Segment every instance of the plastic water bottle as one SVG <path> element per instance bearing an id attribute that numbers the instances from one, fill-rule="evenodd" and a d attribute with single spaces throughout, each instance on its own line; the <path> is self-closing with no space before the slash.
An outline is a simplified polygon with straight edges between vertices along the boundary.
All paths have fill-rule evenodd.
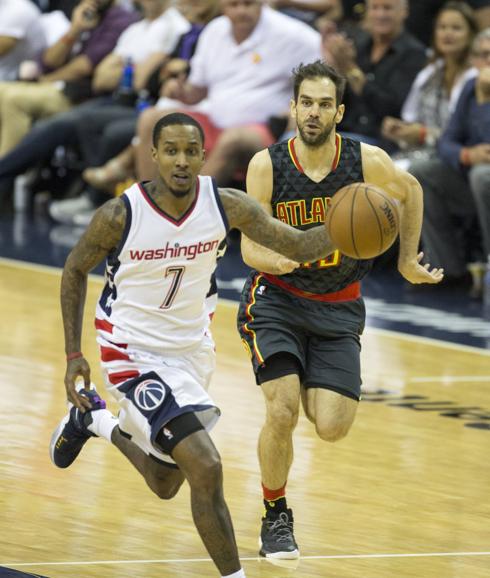
<path id="1" fill-rule="evenodd" d="M 134 103 L 134 90 L 133 86 L 134 78 L 134 66 L 133 62 L 131 58 L 126 58 L 119 86 L 117 93 L 117 98 L 118 102 L 124 106 L 132 106 Z"/>
<path id="2" fill-rule="evenodd" d="M 141 89 L 138 94 L 138 98 L 136 102 L 136 110 L 140 113 L 147 108 L 151 106 L 150 95 L 148 90 L 144 89 Z"/>
<path id="3" fill-rule="evenodd" d="M 129 56 L 128 58 L 126 58 L 124 66 L 120 84 L 120 90 L 124 92 L 130 92 L 133 90 L 134 70 L 134 65 L 132 60 Z"/>
<path id="4" fill-rule="evenodd" d="M 483 317 L 490 320 L 490 256 L 489 254 L 483 280 Z"/>

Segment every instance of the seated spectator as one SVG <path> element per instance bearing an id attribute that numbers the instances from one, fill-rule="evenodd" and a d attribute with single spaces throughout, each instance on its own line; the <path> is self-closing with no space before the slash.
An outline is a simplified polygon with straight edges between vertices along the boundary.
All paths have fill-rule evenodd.
<path id="1" fill-rule="evenodd" d="M 447 0 L 409 0 L 409 13 L 406 23 L 406 27 L 408 31 L 421 41 L 424 45 L 429 46 L 431 42 L 435 19 L 439 11 L 444 5 Z M 480 31 L 490 25 L 490 8 L 488 0 L 466 0 L 466 4 L 474 10 L 477 24 Z"/>
<path id="2" fill-rule="evenodd" d="M 34 120 L 69 110 L 74 105 L 90 96 L 90 80 L 96 66 L 114 47 L 122 31 L 130 24 L 136 20 L 137 16 L 115 5 L 113 0 L 81 0 L 73 12 L 70 30 L 57 42 L 45 50 L 42 56 L 44 71 L 35 82 L 22 82 L 0 83 L 0 158 L 12 150 L 29 131 Z"/>
<path id="3" fill-rule="evenodd" d="M 186 112 L 204 122 L 207 132 L 206 140 L 207 162 L 203 170 L 216 178 L 218 183 L 230 182 L 238 167 L 245 166 L 256 151 L 274 140 L 268 126 L 269 117 L 286 109 L 290 98 L 290 67 L 321 55 L 320 36 L 306 25 L 263 6 L 261 1 L 222 0 L 223 16 L 215 20 L 205 29 L 192 62 L 190 79 L 185 83 L 185 74 L 178 74 L 180 78 L 170 78 L 164 86 L 163 93 L 174 98 L 163 97 L 156 107 L 143 112 L 139 120 L 139 142 L 97 169 L 84 171 L 84 175 L 91 184 L 102 189 L 111 190 L 116 182 L 134 170 L 136 152 L 136 177 L 140 180 L 150 178 L 153 171 L 150 154 L 151 127 L 158 118 L 170 111 L 168 107 L 181 108 L 186 104 Z M 194 107 L 202 106 L 199 113 Z M 94 140 L 86 137 L 87 144 Z M 183 101 L 174 100 L 178 95 Z"/>
<path id="4" fill-rule="evenodd" d="M 470 280 L 467 271 L 468 254 L 465 250 L 468 227 L 473 225 L 476 216 L 480 225 L 483 239 L 483 250 L 485 259 L 490 253 L 490 27 L 476 35 L 473 45 L 473 59 L 479 75 L 466 83 L 446 129 L 440 138 L 438 147 L 440 158 L 412 163 L 411 171 L 424 188 L 424 223 L 422 233 L 423 246 L 429 261 L 435 266 L 445 268 L 445 285 L 465 284 Z"/>
<path id="5" fill-rule="evenodd" d="M 21 63 L 26 60 L 37 59 L 47 44 L 44 31 L 40 19 L 40 10 L 29 0 L 1 0 L 0 5 L 0 81 L 16 80 L 18 76 L 18 69 Z"/>
<path id="6" fill-rule="evenodd" d="M 185 83 L 176 79 L 166 83 L 164 96 L 181 101 L 181 105 L 194 106 L 207 101 L 206 113 L 186 108 L 186 112 L 196 117 L 205 128 L 207 159 L 203 172 L 214 177 L 219 184 L 229 183 L 239 168 L 245 167 L 253 154 L 275 140 L 268 126 L 269 118 L 287 109 L 291 93 L 291 69 L 300 63 L 317 60 L 321 55 L 321 36 L 305 24 L 271 9 L 260 0 L 221 0 L 223 16 L 217 18 L 204 30 L 192 61 L 189 79 Z M 150 158 L 151 126 L 165 111 L 158 107 L 144 111 L 139 120 L 138 127 L 139 144 L 136 149 L 136 166 L 138 179 L 151 178 L 154 168 Z"/>
<path id="7" fill-rule="evenodd" d="M 172 4 L 172 0 L 140 0 L 140 4 L 144 17 L 141 21 L 135 23 L 126 29 L 121 35 L 115 48 L 99 65 L 95 71 L 92 83 L 92 89 L 95 94 L 110 93 L 116 89 L 121 80 L 125 63 L 130 60 L 134 66 L 134 76 L 132 80 L 132 87 L 134 91 L 133 105 L 138 92 L 145 87 L 153 71 L 161 66 L 173 51 L 180 37 L 190 29 L 190 23 Z"/>
<path id="8" fill-rule="evenodd" d="M 77 115 L 71 126 L 71 135 L 75 136 L 80 148 L 84 162 L 97 168 L 83 172 L 89 186 L 79 198 L 53 202 L 50 207 L 50 214 L 56 221 L 83 225 L 87 224 L 96 207 L 107 200 L 107 191 L 112 191 L 115 183 L 126 177 L 126 163 L 118 158 L 103 167 L 99 167 L 114 157 L 132 141 L 136 128 L 136 123 L 139 112 L 137 103 L 137 108 L 102 107 L 98 110 L 91 109 L 89 115 Z M 192 19 L 186 23 L 189 30 L 179 37 L 175 37 L 176 30 L 174 26 L 165 33 L 172 36 L 175 47 L 170 59 L 150 77 L 147 88 L 151 96 L 158 97 L 159 87 L 166 79 L 183 73 L 185 79 L 188 71 L 188 60 L 192 55 L 200 33 L 204 27 L 217 13 L 218 0 L 187 0 L 178 6 L 185 7 L 186 17 Z M 133 165 L 132 149 L 128 150 L 130 161 Z M 171 6 L 162 16 L 176 9 Z M 0 160 L 0 176 L 2 164 Z"/>
<path id="9" fill-rule="evenodd" d="M 403 150 L 392 157 L 408 171 L 410 160 L 437 156 L 436 143 L 447 122 L 450 114 L 453 110 L 463 87 L 469 79 L 476 75 L 476 69 L 470 65 L 470 55 L 472 43 L 477 30 L 477 26 L 473 11 L 466 3 L 451 1 L 445 3 L 437 15 L 433 37 L 431 62 L 418 74 L 402 109 L 402 118 L 387 117 L 383 120 L 382 133 L 385 138 L 397 144 Z"/>
<path id="10" fill-rule="evenodd" d="M 383 142 L 380 130 L 382 119 L 386 116 L 399 117 L 403 103 L 416 75 L 426 63 L 425 47 L 404 30 L 404 22 L 407 16 L 407 0 L 366 0 L 365 33 L 353 41 L 341 33 L 328 34 L 324 40 L 324 59 L 347 77 L 347 88 L 344 100 L 346 112 L 338 129 L 349 136 L 375 145 L 389 147 L 389 143 Z"/>
<path id="11" fill-rule="evenodd" d="M 113 92 L 113 96 L 102 96 L 96 99 L 92 99 L 68 111 L 37 123 L 28 135 L 11 152 L 0 159 L 0 191 L 6 195 L 11 189 L 11 182 L 14 177 L 39 161 L 49 159 L 57 146 L 77 145 L 77 123 L 80 118 L 83 123 L 89 122 L 98 111 L 102 111 L 106 118 L 111 120 L 129 117 L 135 119 L 137 114 L 133 106 L 133 94 L 128 108 L 126 101 L 121 107 L 118 89 L 124 62 L 129 58 L 134 65 L 134 84 L 137 89 L 143 86 L 151 71 L 148 62 L 165 60 L 166 52 L 172 52 L 182 33 L 190 29 L 190 23 L 174 8 L 170 6 L 171 0 L 142 0 L 141 4 L 144 18 L 130 25 L 122 32 L 113 51 L 103 59 L 95 69 L 92 81 L 93 90 L 102 94 Z M 93 139 L 87 149 L 90 155 L 81 162 L 91 164 L 99 140 Z M 130 130 L 134 132 L 134 121 Z"/>

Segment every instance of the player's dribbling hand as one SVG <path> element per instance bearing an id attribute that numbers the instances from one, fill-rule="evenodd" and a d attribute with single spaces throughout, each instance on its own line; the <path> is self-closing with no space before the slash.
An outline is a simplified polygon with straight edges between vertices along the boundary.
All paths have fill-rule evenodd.
<path id="1" fill-rule="evenodd" d="M 444 270 L 441 268 L 430 268 L 430 264 L 421 264 L 424 255 L 421 251 L 414 259 L 409 259 L 404 261 L 400 261 L 398 265 L 398 269 L 401 275 L 412 284 L 419 284 L 424 283 L 435 284 L 441 282 L 444 276 Z"/>
<path id="2" fill-rule="evenodd" d="M 88 399 L 79 392 L 77 392 L 75 383 L 78 377 L 82 376 L 86 390 L 90 388 L 90 366 L 84 357 L 80 357 L 73 360 L 68 361 L 65 376 L 65 387 L 67 394 L 67 400 L 83 413 L 88 409 L 91 409 L 91 404 Z"/>
<path id="3" fill-rule="evenodd" d="M 285 274 L 289 273 L 293 271 L 300 266 L 299 262 L 292 260 L 284 256 L 280 256 L 277 260 L 275 266 L 276 270 L 276 274 Z"/>

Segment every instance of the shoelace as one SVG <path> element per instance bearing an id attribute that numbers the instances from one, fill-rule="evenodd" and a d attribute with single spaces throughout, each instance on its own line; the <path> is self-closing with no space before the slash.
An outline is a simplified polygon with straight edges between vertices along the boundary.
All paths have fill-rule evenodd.
<path id="1" fill-rule="evenodd" d="M 273 522 L 267 520 L 268 531 L 273 533 L 278 542 L 291 540 L 292 536 L 292 525 L 289 521 L 289 517 L 285 512 L 281 512 L 278 518 Z"/>

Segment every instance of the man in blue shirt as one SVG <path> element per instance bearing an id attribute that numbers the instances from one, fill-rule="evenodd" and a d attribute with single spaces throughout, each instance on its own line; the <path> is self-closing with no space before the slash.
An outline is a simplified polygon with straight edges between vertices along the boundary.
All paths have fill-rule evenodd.
<path id="1" fill-rule="evenodd" d="M 422 235 L 425 250 L 432 264 L 445 269 L 449 282 L 463 281 L 467 275 L 464 230 L 477 217 L 480 225 L 485 259 L 490 255 L 490 28 L 486 28 L 476 37 L 473 46 L 474 65 L 480 70 L 478 76 L 467 83 L 462 92 L 450 121 L 438 144 L 439 159 L 415 162 L 410 170 L 423 186 L 425 208 Z"/>

